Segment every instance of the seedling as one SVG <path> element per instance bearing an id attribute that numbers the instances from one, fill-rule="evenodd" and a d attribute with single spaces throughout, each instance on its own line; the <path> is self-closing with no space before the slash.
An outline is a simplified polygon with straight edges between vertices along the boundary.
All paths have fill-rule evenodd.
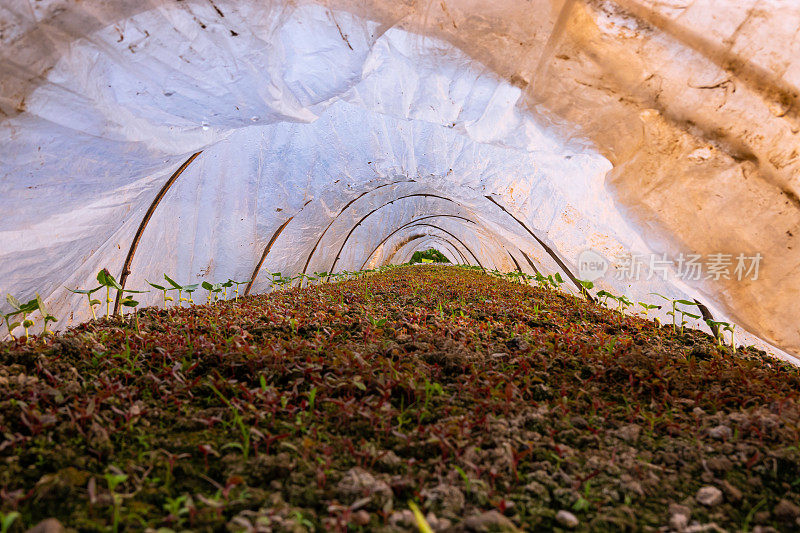
<path id="1" fill-rule="evenodd" d="M 67 290 L 76 294 L 83 294 L 87 296 L 88 304 L 89 305 L 93 320 L 96 320 L 96 316 L 94 306 L 101 304 L 100 300 L 93 299 L 91 295 L 101 289 L 102 285 L 92 289 L 70 289 L 66 286 Z"/>
<path id="2" fill-rule="evenodd" d="M 167 282 L 172 286 L 172 290 L 177 290 L 178 292 L 178 306 L 181 306 L 181 299 L 182 295 L 183 287 L 168 276 L 164 273 L 164 277 Z"/>
<path id="3" fill-rule="evenodd" d="M 649 310 L 660 309 L 661 309 L 661 306 L 654 305 L 643 303 L 645 302 L 638 302 L 638 303 L 644 310 L 644 314 L 647 318 Z"/>
<path id="4" fill-rule="evenodd" d="M 733 351 L 733 353 L 736 353 L 736 349 L 735 338 L 734 339 L 736 325 L 734 324 L 727 324 L 722 328 L 726 331 L 729 331 L 731 334 L 731 347 Z"/>
<path id="5" fill-rule="evenodd" d="M 19 512 L 14 511 L 10 511 L 8 514 L 0 512 L 0 533 L 7 533 L 10 529 L 14 522 L 21 516 Z"/>
<path id="6" fill-rule="evenodd" d="M 623 311 L 634 304 L 626 296 L 622 295 L 623 296 L 615 297 L 618 303 L 618 311 L 621 315 L 625 312 Z"/>
<path id="7" fill-rule="evenodd" d="M 415 521 L 420 532 L 421 533 L 433 533 L 433 530 L 427 521 L 419 508 L 413 501 L 409 501 L 409 507 L 414 515 Z"/>
<path id="8" fill-rule="evenodd" d="M 238 299 L 239 295 L 239 286 L 248 284 L 252 280 L 243 281 L 241 282 L 230 279 L 228 281 L 236 286 L 234 288 L 234 292 L 235 296 L 234 299 Z"/>
<path id="9" fill-rule="evenodd" d="M 231 287 L 234 283 L 230 280 L 227 281 L 222 283 L 220 283 L 220 285 L 223 289 L 223 299 L 227 300 L 227 289 Z"/>
<path id="10" fill-rule="evenodd" d="M 189 285 L 182 286 L 182 290 L 187 293 L 187 297 L 179 299 L 181 302 L 185 301 L 189 305 L 193 305 L 194 301 L 192 298 L 192 293 L 197 290 L 200 284 L 191 284 Z"/>
<path id="11" fill-rule="evenodd" d="M 24 304 L 11 295 L 7 294 L 6 300 L 15 310 L 5 315 L 4 316 L 9 333 L 13 337 L 12 331 L 21 324 L 25 330 L 25 336 L 27 341 L 29 328 L 33 326 L 34 322 L 28 318 L 28 315 L 32 313 L 39 308 L 38 294 L 36 299 L 31 300 Z M 19 322 L 9 323 L 9 318 L 20 314 L 24 315 L 21 323 Z"/>
<path id="12" fill-rule="evenodd" d="M 215 303 L 218 298 L 217 295 L 222 290 L 219 284 L 212 284 L 204 280 L 200 286 L 208 291 L 207 294 L 207 303 L 212 303 L 212 298 Z"/>
<path id="13" fill-rule="evenodd" d="M 52 331 L 47 330 L 47 326 L 48 322 L 57 322 L 58 320 L 51 314 L 50 314 L 45 305 L 39 294 L 37 292 L 36 296 L 37 306 L 43 318 L 43 328 L 42 335 L 48 334 L 48 333 L 52 335 Z"/>
<path id="14" fill-rule="evenodd" d="M 718 347 L 722 347 L 723 340 L 723 335 L 720 329 L 731 325 L 729 323 L 722 321 L 715 321 L 710 319 L 706 319 L 705 321 L 713 333 L 716 327 L 716 338 Z"/>
<path id="15" fill-rule="evenodd" d="M 113 301 L 110 294 L 112 288 L 118 291 L 122 290 L 121 286 L 113 276 L 109 272 L 106 267 L 97 273 L 97 280 L 103 288 L 104 286 L 106 290 L 106 307 L 107 305 L 106 317 L 109 317 L 111 313 L 111 302 Z"/>
<path id="16" fill-rule="evenodd" d="M 649 293 L 659 297 L 671 303 L 672 307 L 671 311 L 665 314 L 672 316 L 673 322 L 673 331 L 677 331 L 677 304 L 680 300 L 674 300 L 672 299 L 657 293 Z"/>
<path id="17" fill-rule="evenodd" d="M 607 307 L 606 303 L 608 299 L 611 299 L 618 300 L 618 297 L 604 290 L 602 290 L 597 293 L 597 297 L 602 299 L 600 303 L 605 306 Z"/>
<path id="18" fill-rule="evenodd" d="M 134 314 L 137 332 L 140 332 L 137 307 L 138 307 L 140 301 L 135 300 L 130 296 L 124 296 L 120 303 L 123 306 L 133 309 L 133 314 Z M 123 296 L 125 293 L 132 294 L 139 294 L 148 292 L 150 291 L 127 290 L 127 289 L 123 291 Z"/>
<path id="19" fill-rule="evenodd" d="M 109 472 L 104 475 L 105 480 L 107 481 L 108 487 L 112 497 L 113 512 L 112 519 L 112 532 L 117 533 L 119 529 L 119 518 L 122 499 L 122 495 L 115 492 L 118 485 L 126 481 L 129 477 L 125 474 L 112 472 Z"/>
<path id="20" fill-rule="evenodd" d="M 164 287 L 164 286 L 152 283 L 153 282 L 146 281 L 149 285 L 158 290 L 162 291 L 164 308 L 166 308 L 168 301 L 173 301 L 173 298 L 167 296 L 167 291 L 174 289 Z"/>

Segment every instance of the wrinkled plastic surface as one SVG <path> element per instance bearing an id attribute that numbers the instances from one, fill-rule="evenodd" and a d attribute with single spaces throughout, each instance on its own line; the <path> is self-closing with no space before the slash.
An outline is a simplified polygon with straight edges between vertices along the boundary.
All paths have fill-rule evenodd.
<path id="1" fill-rule="evenodd" d="M 281 225 L 253 285 L 253 292 L 269 290 L 269 272 L 349 270 L 408 260 L 415 250 L 436 246 L 452 261 L 505 270 L 537 270 L 569 277 L 553 258 L 554 254 L 576 275 L 578 254 L 589 247 L 610 259 L 628 251 L 644 254 L 762 253 L 764 258 L 758 280 L 682 280 L 672 271 L 666 281 L 646 275 L 635 281 L 615 279 L 616 262 L 597 286 L 637 301 L 654 301 L 653 292 L 704 301 L 717 319 L 728 319 L 791 353 L 800 354 L 800 285 L 797 87 L 800 76 L 796 35 L 800 8 L 791 1 L 747 2 L 617 0 L 390 2 L 384 0 L 312 2 L 246 1 L 128 2 L 105 0 L 31 2 L 11 0 L 0 5 L 0 290 L 25 298 L 41 292 L 64 327 L 90 316 L 84 300 L 63 287 L 93 287 L 94 274 L 105 266 L 118 275 L 146 210 L 168 178 L 192 153 L 203 150 L 168 190 L 140 238 L 126 287 L 141 288 L 167 274 L 182 282 L 248 279 Z M 141 303 L 156 304 L 161 295 L 148 292 Z M 552 250 L 543 249 L 528 229 Z"/>

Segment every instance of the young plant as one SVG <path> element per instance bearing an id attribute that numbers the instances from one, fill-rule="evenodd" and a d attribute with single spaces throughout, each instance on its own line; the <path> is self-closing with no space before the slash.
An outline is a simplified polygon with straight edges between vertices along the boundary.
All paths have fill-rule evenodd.
<path id="1" fill-rule="evenodd" d="M 9 333 L 13 337 L 12 331 L 21 324 L 25 330 L 26 343 L 29 335 L 28 331 L 34 324 L 34 322 L 28 318 L 28 315 L 36 311 L 39 307 L 38 299 L 31 300 L 24 304 L 23 304 L 10 294 L 7 294 L 6 300 L 15 310 L 5 315 L 4 316 Z M 10 318 L 20 314 L 24 315 L 21 322 L 8 323 Z"/>
<path id="2" fill-rule="evenodd" d="M 736 350 L 735 337 L 734 339 L 736 325 L 734 324 L 728 324 L 723 327 L 724 331 L 729 331 L 731 334 L 731 347 L 733 351 L 733 353 L 736 353 L 737 349 Z"/>
<path id="3" fill-rule="evenodd" d="M 83 294 L 87 296 L 88 304 L 89 305 L 93 320 L 96 320 L 96 314 L 94 308 L 94 306 L 101 304 L 100 300 L 94 299 L 92 297 L 92 293 L 96 292 L 102 288 L 102 285 L 92 289 L 75 289 L 75 290 L 64 287 L 71 292 L 77 294 Z"/>
<path id="4" fill-rule="evenodd" d="M 107 308 L 106 317 L 110 316 L 112 298 L 111 300 L 110 290 L 113 288 L 118 291 L 123 290 L 121 286 L 113 276 L 109 272 L 105 267 L 97 275 L 97 281 L 100 283 L 101 287 L 105 287 L 106 291 L 106 304 Z"/>
<path id="5" fill-rule="evenodd" d="M 123 290 L 123 298 L 120 303 L 121 305 L 129 308 L 133 308 L 133 312 L 135 319 L 137 332 L 140 332 L 137 308 L 139 304 L 139 301 L 135 300 L 130 296 L 124 296 L 125 293 L 132 294 L 137 294 L 149 292 L 150 291 L 127 290 Z"/>
<path id="6" fill-rule="evenodd" d="M 662 307 L 660 306 L 654 305 L 643 303 L 645 302 L 638 302 L 639 305 L 644 309 L 644 313 L 645 317 L 647 317 L 650 310 L 659 309 Z"/>
<path id="7" fill-rule="evenodd" d="M 186 285 L 180 288 L 187 293 L 187 298 L 180 298 L 178 302 L 187 302 L 188 305 L 193 305 L 194 301 L 192 298 L 192 293 L 197 290 L 200 284 L 192 284 Z"/>
<path id="8" fill-rule="evenodd" d="M 722 347 L 723 341 L 723 335 L 721 329 L 730 326 L 730 324 L 726 322 L 722 321 L 715 321 L 711 319 L 706 319 L 705 321 L 713 333 L 716 332 L 717 347 Z"/>
<path id="9" fill-rule="evenodd" d="M 172 286 L 172 290 L 178 290 L 178 302 L 177 304 L 180 308 L 181 304 L 181 299 L 182 295 L 183 287 L 165 274 L 164 275 L 165 280 Z"/>
<path id="10" fill-rule="evenodd" d="M 173 301 L 173 298 L 167 296 L 167 291 L 174 289 L 169 288 L 147 281 L 146 281 L 150 286 L 158 290 L 162 291 L 164 308 L 166 308 L 168 301 Z"/>
<path id="11" fill-rule="evenodd" d="M 122 498 L 121 494 L 116 493 L 116 487 L 128 479 L 128 476 L 122 473 L 108 472 L 104 476 L 111 494 L 113 507 L 112 522 L 112 532 L 117 533 L 119 530 L 119 523 Z"/>
<path id="12" fill-rule="evenodd" d="M 235 297 L 233 298 L 238 300 L 239 294 L 239 286 L 248 284 L 252 280 L 243 281 L 241 282 L 230 279 L 228 281 L 234 285 L 235 285 L 234 290 Z"/>
<path id="13" fill-rule="evenodd" d="M 202 287 L 208 291 L 207 296 L 207 303 L 212 303 L 212 295 L 213 293 L 213 298 L 216 303 L 217 298 L 217 294 L 222 290 L 219 284 L 212 284 L 206 281 L 202 281 Z"/>
<path id="14" fill-rule="evenodd" d="M 623 296 L 615 297 L 618 303 L 618 311 L 621 316 L 624 312 L 624 310 L 633 305 L 633 302 L 629 300 L 626 296 L 622 295 Z"/>
<path id="15" fill-rule="evenodd" d="M 223 283 L 220 283 L 220 285 L 223 289 L 223 299 L 227 300 L 227 289 L 231 287 L 234 283 L 230 280 L 227 281 Z"/>
<path id="16" fill-rule="evenodd" d="M 43 329 L 42 334 L 44 335 L 48 334 L 48 333 L 52 335 L 53 333 L 47 329 L 48 322 L 58 322 L 57 318 L 52 315 L 47 309 L 43 301 L 38 293 L 36 293 L 37 306 L 43 319 Z"/>
<path id="17" fill-rule="evenodd" d="M 19 512 L 14 511 L 10 511 L 8 514 L 0 512 L 0 533 L 5 533 L 9 532 L 11 527 L 16 520 L 21 516 Z"/>
<path id="18" fill-rule="evenodd" d="M 684 328 L 686 324 L 685 317 L 688 316 L 694 319 L 699 319 L 700 316 L 690 313 L 682 309 L 677 307 L 677 304 L 685 305 L 690 306 L 697 306 L 698 304 L 692 301 L 681 299 L 676 299 L 673 304 L 673 312 L 677 311 L 677 312 L 681 314 L 680 334 L 683 334 Z"/>
<path id="19" fill-rule="evenodd" d="M 677 307 L 678 300 L 674 300 L 672 299 L 657 293 L 649 293 L 659 297 L 671 303 L 672 307 L 671 311 L 665 314 L 672 316 L 673 320 L 673 332 L 677 330 L 677 311 L 676 307 Z"/>

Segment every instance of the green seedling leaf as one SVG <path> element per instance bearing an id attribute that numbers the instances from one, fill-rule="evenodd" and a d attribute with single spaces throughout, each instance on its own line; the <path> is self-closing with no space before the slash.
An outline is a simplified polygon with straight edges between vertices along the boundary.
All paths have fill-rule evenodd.
<path id="1" fill-rule="evenodd" d="M 139 304 L 139 302 L 129 297 L 127 297 L 120 301 L 121 305 L 128 307 L 137 307 Z"/>
<path id="2" fill-rule="evenodd" d="M 9 304 L 16 310 L 20 310 L 22 305 L 15 297 L 10 294 L 7 294 L 6 299 Z"/>
<path id="3" fill-rule="evenodd" d="M 69 289 L 68 287 L 64 287 L 71 292 L 77 294 L 90 295 L 99 290 L 102 288 L 102 285 L 92 289 Z"/>
<path id="4" fill-rule="evenodd" d="M 164 276 L 165 279 L 173 288 L 178 289 L 182 289 L 182 286 L 180 285 L 168 276 L 165 273 Z"/>
<path id="5" fill-rule="evenodd" d="M 420 533 L 433 533 L 433 530 L 425 518 L 418 506 L 413 502 L 409 500 L 409 507 L 414 515 L 415 521 Z M 431 262 L 433 260 L 428 260 L 427 262 Z M 423 258 L 423 262 L 427 261 Z"/>
<path id="6" fill-rule="evenodd" d="M 101 286 L 113 288 L 119 290 L 123 289 L 116 280 L 110 273 L 106 268 L 105 268 L 98 272 L 97 276 L 97 280 L 101 285 Z"/>
<path id="7" fill-rule="evenodd" d="M 151 283 L 153 282 L 146 281 L 149 285 L 156 289 L 161 290 L 167 290 L 166 287 L 157 284 Z"/>

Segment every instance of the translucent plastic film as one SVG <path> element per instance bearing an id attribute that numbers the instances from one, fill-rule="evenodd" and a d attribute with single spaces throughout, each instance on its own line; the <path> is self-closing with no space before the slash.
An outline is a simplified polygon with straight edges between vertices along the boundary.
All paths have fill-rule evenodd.
<path id="1" fill-rule="evenodd" d="M 350 270 L 406 261 L 417 250 L 436 246 L 453 262 L 509 271 L 560 273 L 574 293 L 580 278 L 637 302 L 658 300 L 652 293 L 701 301 L 717 320 L 729 320 L 790 354 L 800 354 L 800 298 L 798 109 L 800 5 L 789 1 L 505 0 L 485 3 L 466 0 L 399 2 L 385 0 L 129 2 L 106 0 L 28 2 L 12 0 L 0 4 L 0 288 L 22 299 L 40 292 L 65 327 L 90 317 L 85 298 L 64 288 L 91 288 L 96 271 L 105 267 L 118 277 L 127 269 L 126 288 L 143 289 L 166 273 L 183 283 L 253 279 L 252 293 L 269 290 L 272 271 L 290 274 Z M 152 291 L 141 297 L 143 305 L 158 304 L 161 295 Z"/>

